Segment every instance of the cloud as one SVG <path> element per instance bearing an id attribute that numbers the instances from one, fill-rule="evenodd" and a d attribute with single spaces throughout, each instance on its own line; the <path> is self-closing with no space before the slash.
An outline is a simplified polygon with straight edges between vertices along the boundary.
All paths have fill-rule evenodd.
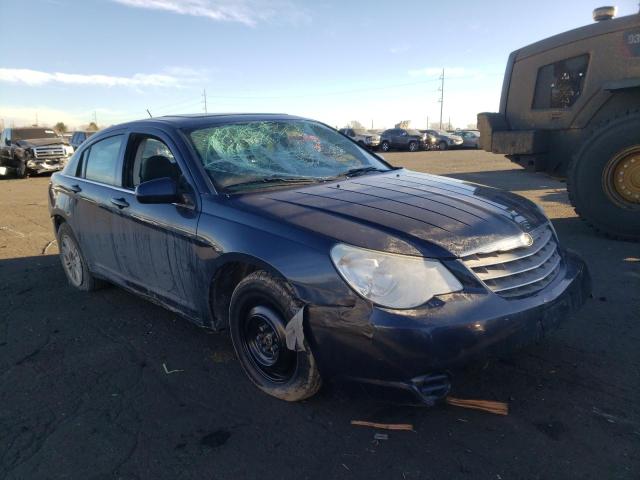
<path id="1" fill-rule="evenodd" d="M 46 84 L 55 83 L 71 85 L 77 85 L 111 87 L 130 87 L 134 88 L 147 87 L 171 87 L 176 88 L 202 80 L 197 71 L 180 67 L 173 67 L 168 69 L 168 73 L 160 73 L 146 74 L 138 73 L 131 76 L 117 76 L 98 74 L 82 74 L 55 72 L 46 72 L 29 69 L 0 68 L 0 82 L 18 84 L 23 84 L 29 86 L 41 86 Z"/>
<path id="2" fill-rule="evenodd" d="M 297 7 L 290 0 L 111 0 L 130 7 L 165 11 L 182 15 L 202 17 L 215 21 L 240 23 L 252 27 L 259 23 L 270 21 L 279 21 L 284 20 L 291 23 L 307 22 L 310 18 L 309 14 Z"/>
<path id="3" fill-rule="evenodd" d="M 396 54 L 404 53 L 410 50 L 410 46 L 406 44 L 401 44 L 403 45 L 394 46 L 387 49 L 388 52 L 395 55 Z"/>

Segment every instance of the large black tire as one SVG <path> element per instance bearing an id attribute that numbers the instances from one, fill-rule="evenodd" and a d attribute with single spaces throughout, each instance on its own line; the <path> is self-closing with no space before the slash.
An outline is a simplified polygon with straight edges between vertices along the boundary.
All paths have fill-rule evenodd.
<path id="1" fill-rule="evenodd" d="M 27 177 L 28 175 L 28 170 L 26 164 L 26 162 L 22 161 L 21 160 L 15 170 L 15 174 L 16 178 L 23 179 Z"/>
<path id="2" fill-rule="evenodd" d="M 295 298 L 291 288 L 283 281 L 264 271 L 257 271 L 250 274 L 239 283 L 233 292 L 230 305 L 230 333 L 235 352 L 244 370 L 254 384 L 265 393 L 285 401 L 299 401 L 312 396 L 318 391 L 321 385 L 321 379 L 314 357 L 305 339 L 303 349 L 293 350 L 287 349 L 285 329 L 288 323 L 300 310 L 301 305 Z"/>
<path id="3" fill-rule="evenodd" d="M 632 113 L 609 122 L 597 129 L 581 147 L 577 155 L 572 160 L 567 171 L 567 186 L 570 200 L 575 208 L 576 213 L 597 230 L 615 239 L 634 241 L 640 241 L 640 203 L 627 202 L 617 194 L 613 184 L 612 170 L 617 164 L 616 160 L 622 158 L 629 152 L 640 151 L 640 114 Z"/>
<path id="4" fill-rule="evenodd" d="M 60 253 L 60 258 L 65 274 L 70 285 L 75 288 L 82 291 L 92 291 L 100 288 L 105 284 L 100 280 L 95 278 L 89 270 L 84 256 L 81 251 L 79 244 L 72 230 L 67 223 L 62 223 L 59 228 L 57 234 L 57 240 Z"/>

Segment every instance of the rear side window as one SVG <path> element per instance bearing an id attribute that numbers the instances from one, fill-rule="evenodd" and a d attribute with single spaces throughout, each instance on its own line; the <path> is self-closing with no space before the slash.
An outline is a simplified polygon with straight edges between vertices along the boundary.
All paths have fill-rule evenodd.
<path id="1" fill-rule="evenodd" d="M 117 170 L 120 150 L 124 136 L 122 135 L 117 135 L 105 139 L 93 144 L 85 154 L 85 177 L 86 179 L 110 185 L 119 186 L 120 182 Z"/>
<path id="2" fill-rule="evenodd" d="M 581 95 L 587 71 L 589 60 L 589 54 L 579 56 L 570 58 L 563 60 L 541 67 L 538 72 L 533 103 L 533 109 L 568 109 L 576 102 Z"/>

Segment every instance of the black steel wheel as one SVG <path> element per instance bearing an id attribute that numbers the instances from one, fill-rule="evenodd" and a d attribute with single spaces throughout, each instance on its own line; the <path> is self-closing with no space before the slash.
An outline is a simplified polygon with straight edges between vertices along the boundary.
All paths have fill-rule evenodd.
<path id="1" fill-rule="evenodd" d="M 230 306 L 230 330 L 233 346 L 239 361 L 248 376 L 256 386 L 266 393 L 280 399 L 290 401 L 299 401 L 314 395 L 321 387 L 321 378 L 312 352 L 306 339 L 301 349 L 289 349 L 286 342 L 286 326 L 302 308 L 296 299 L 290 287 L 282 280 L 264 271 L 258 271 L 250 274 L 237 285 L 232 296 Z"/>

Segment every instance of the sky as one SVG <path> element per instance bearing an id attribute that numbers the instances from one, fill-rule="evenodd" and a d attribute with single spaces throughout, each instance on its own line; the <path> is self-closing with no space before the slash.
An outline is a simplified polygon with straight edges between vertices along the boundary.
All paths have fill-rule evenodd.
<path id="1" fill-rule="evenodd" d="M 608 2 L 579 0 L 413 1 L 193 0 L 0 0 L 0 41 L 3 47 L 0 57 L 0 119 L 6 126 L 31 124 L 52 125 L 60 120 L 75 129 L 96 119 L 100 127 L 149 116 L 147 108 L 153 116 L 203 112 L 205 89 L 208 112 L 279 112 L 310 117 L 340 128 L 353 119 L 370 128 L 385 128 L 407 119 L 417 129 L 440 119 L 440 73 L 445 70 L 443 119 L 458 128 L 474 123 L 479 111 L 497 111 L 505 64 L 510 51 L 557 33 L 591 23 L 591 10 Z M 617 0 L 619 16 L 638 12 L 637 0 Z"/>

